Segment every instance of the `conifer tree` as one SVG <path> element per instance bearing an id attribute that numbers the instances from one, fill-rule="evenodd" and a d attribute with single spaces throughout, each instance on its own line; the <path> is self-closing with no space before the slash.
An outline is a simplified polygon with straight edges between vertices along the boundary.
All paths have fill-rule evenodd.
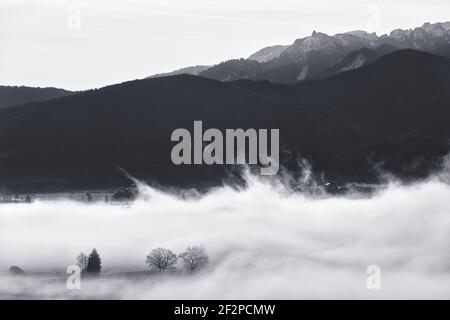
<path id="1" fill-rule="evenodd" d="M 86 271 L 87 273 L 96 274 L 100 273 L 101 269 L 101 259 L 96 249 L 94 248 L 88 258 L 88 262 L 86 267 Z"/>

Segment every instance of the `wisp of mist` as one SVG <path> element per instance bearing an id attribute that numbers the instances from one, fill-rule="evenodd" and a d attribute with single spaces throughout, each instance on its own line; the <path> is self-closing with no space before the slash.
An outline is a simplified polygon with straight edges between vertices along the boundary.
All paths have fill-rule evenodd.
<path id="1" fill-rule="evenodd" d="M 252 176 L 248 177 L 248 187 L 242 190 L 224 187 L 196 197 L 183 197 L 141 185 L 138 199 L 128 204 L 82 203 L 71 201 L 36 201 L 31 204 L 0 204 L 0 297 L 21 297 L 25 291 L 40 298 L 55 297 L 60 298 L 71 297 L 63 283 L 12 277 L 7 274 L 8 266 L 17 265 L 29 272 L 57 271 L 63 274 L 68 265 L 75 264 L 75 257 L 82 251 L 87 253 L 95 247 L 102 257 L 102 278 L 112 273 L 146 271 L 145 257 L 153 248 L 164 247 L 180 254 L 187 246 L 200 245 L 206 248 L 210 261 L 208 267 L 196 274 L 155 277 L 150 275 L 147 280 L 122 279 L 99 281 L 81 290 L 94 297 L 111 297 L 123 299 L 323 299 L 334 298 L 383 299 L 450 298 L 450 184 L 436 175 L 429 179 L 409 186 L 391 182 L 384 189 L 370 196 L 357 196 L 353 194 L 312 196 L 290 191 L 282 185 L 264 182 Z M 367 267 L 377 265 L 381 271 L 381 287 L 378 291 L 367 288 Z"/>

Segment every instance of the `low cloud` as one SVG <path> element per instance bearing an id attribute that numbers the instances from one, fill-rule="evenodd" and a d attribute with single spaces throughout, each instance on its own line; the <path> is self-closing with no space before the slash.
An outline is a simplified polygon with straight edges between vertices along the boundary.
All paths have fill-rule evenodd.
<path id="1" fill-rule="evenodd" d="M 211 256 L 209 268 L 194 276 L 171 276 L 160 279 L 153 277 L 138 281 L 119 279 L 86 284 L 83 293 L 102 297 L 157 299 L 173 298 L 188 299 L 217 298 L 276 299 L 325 298 L 450 298 L 450 186 L 437 177 L 421 183 L 405 186 L 394 184 L 370 197 L 322 195 L 314 197 L 288 191 L 283 186 L 266 183 L 250 177 L 247 189 L 222 188 L 200 197 L 186 198 L 141 186 L 139 199 L 130 204 L 83 204 L 69 201 L 37 202 L 30 204 L 0 205 L 0 270 L 7 270 L 10 265 L 17 265 L 28 271 L 55 271 L 64 272 L 67 266 L 75 263 L 75 258 L 80 251 L 88 252 L 95 247 L 102 257 L 105 277 L 117 272 L 146 270 L 145 257 L 154 247 L 163 246 L 180 254 L 188 245 L 203 245 Z M 26 290 L 42 297 L 72 297 L 61 283 L 54 283 L 31 277 L 20 280 L 9 278 L 6 274 L 0 275 L 0 295 L 20 296 Z M 382 272 L 382 290 L 368 290 L 366 268 L 371 265 L 378 265 Z"/>

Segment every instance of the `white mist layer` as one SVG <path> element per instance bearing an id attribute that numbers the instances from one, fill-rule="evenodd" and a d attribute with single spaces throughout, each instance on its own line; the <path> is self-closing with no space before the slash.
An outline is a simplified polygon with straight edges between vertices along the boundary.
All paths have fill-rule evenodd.
<path id="1" fill-rule="evenodd" d="M 170 299 L 291 299 L 314 298 L 450 298 L 450 186 L 436 179 L 408 187 L 392 184 L 385 190 L 369 198 L 341 197 L 335 196 L 312 198 L 253 180 L 245 191 L 223 188 L 199 198 L 188 200 L 141 186 L 141 197 L 131 205 L 95 204 L 90 205 L 66 201 L 0 205 L 0 270 L 7 270 L 9 266 L 16 265 L 28 271 L 51 269 L 64 272 L 81 250 L 88 253 L 94 246 L 101 254 L 104 273 L 146 270 L 145 257 L 154 247 L 162 246 L 180 254 L 188 245 L 203 245 L 210 255 L 210 267 L 198 275 L 164 277 L 164 279 L 134 282 L 128 281 L 95 284 L 93 289 L 104 295 L 110 293 L 119 298 Z M 382 290 L 368 290 L 366 268 L 371 265 L 378 265 L 381 269 Z M 20 293 L 15 280 L 4 277 L 0 284 L 0 290 Z M 39 284 L 40 294 L 51 296 L 56 289 Z"/>

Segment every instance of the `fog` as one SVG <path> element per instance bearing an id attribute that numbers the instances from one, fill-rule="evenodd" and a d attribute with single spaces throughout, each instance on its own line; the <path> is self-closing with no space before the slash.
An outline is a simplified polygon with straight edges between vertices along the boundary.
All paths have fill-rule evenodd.
<path id="1" fill-rule="evenodd" d="M 138 200 L 128 204 L 88 204 L 66 201 L 36 201 L 31 204 L 0 204 L 0 271 L 0 297 L 7 298 L 34 296 L 40 298 L 101 297 L 151 299 L 255 299 L 366 298 L 383 299 L 450 298 L 450 185 L 438 175 L 422 182 L 407 186 L 392 182 L 382 190 L 370 196 L 353 195 L 313 195 L 291 192 L 281 184 L 268 183 L 249 176 L 246 190 L 223 187 L 201 196 L 187 197 L 163 192 L 141 185 Z M 154 247 L 162 246 L 180 254 L 189 245 L 202 245 L 207 249 L 210 259 L 208 268 L 195 275 L 146 276 L 138 281 L 125 277 L 111 277 L 119 272 L 146 270 L 145 257 Z M 95 281 L 84 281 L 81 292 L 69 292 L 62 281 L 53 281 L 51 276 L 38 275 L 48 271 L 61 275 L 81 251 L 88 253 L 95 246 L 102 258 L 102 279 Z M 369 290 L 366 285 L 367 269 L 371 264 L 381 267 L 381 290 Z M 12 277 L 6 272 L 13 264 L 36 276 Z"/>

